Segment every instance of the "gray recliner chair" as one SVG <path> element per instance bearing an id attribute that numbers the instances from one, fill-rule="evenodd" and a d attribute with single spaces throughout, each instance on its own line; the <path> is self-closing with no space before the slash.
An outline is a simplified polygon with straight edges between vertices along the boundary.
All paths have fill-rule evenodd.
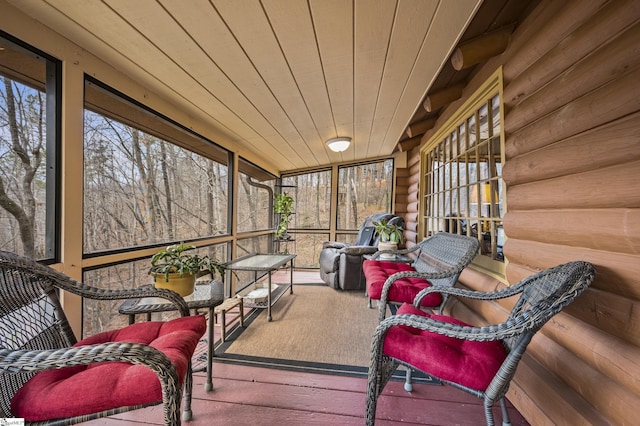
<path id="1" fill-rule="evenodd" d="M 320 276 L 327 285 L 335 289 L 350 290 L 364 290 L 366 286 L 365 278 L 362 270 L 363 256 L 377 252 L 378 237 L 372 222 L 383 220 L 387 220 L 404 227 L 404 219 L 389 213 L 377 213 L 367 217 L 360 229 L 355 244 L 331 241 L 325 242 L 319 258 Z"/>

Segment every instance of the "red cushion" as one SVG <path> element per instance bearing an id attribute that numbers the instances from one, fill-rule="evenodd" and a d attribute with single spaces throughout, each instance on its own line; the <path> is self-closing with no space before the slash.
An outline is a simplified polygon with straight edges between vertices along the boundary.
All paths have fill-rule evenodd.
<path id="1" fill-rule="evenodd" d="M 380 300 L 383 286 L 387 278 L 395 273 L 411 271 L 416 271 L 411 265 L 400 262 L 393 262 L 373 260 L 367 260 L 363 262 L 363 270 L 366 280 L 367 294 L 369 298 L 376 300 Z M 427 280 L 419 278 L 403 278 L 394 282 L 389 291 L 388 296 L 388 301 L 400 303 L 412 303 L 416 295 L 423 289 L 432 286 Z M 421 306 L 428 307 L 434 307 L 439 306 L 442 302 L 442 296 L 438 293 L 433 293 L 422 299 Z"/>
<path id="2" fill-rule="evenodd" d="M 501 341 L 478 342 L 453 338 L 430 332 L 406 326 L 393 326 L 388 332 L 385 338 L 383 351 L 386 355 L 408 363 L 420 370 L 441 379 L 457 383 L 472 389 L 483 391 L 486 389 L 505 359 L 507 354 Z M 397 314 L 412 314 L 431 318 L 435 320 L 460 325 L 469 325 L 452 317 L 427 313 L 408 304 L 404 304 L 398 310 Z"/>
<path id="3" fill-rule="evenodd" d="M 159 380 L 153 371 L 145 366 L 116 362 L 105 362 L 84 366 L 77 366 L 40 372 L 27 382 L 12 398 L 11 405 L 13 414 L 29 421 L 36 421 L 70 417 L 98 412 L 118 407 L 139 405 L 157 402 L 162 400 L 161 386 Z M 206 330 L 206 323 L 203 315 L 178 318 L 167 322 L 140 322 L 118 330 L 103 332 L 78 342 L 75 346 L 112 342 L 129 342 L 147 344 L 165 353 L 174 365 L 182 381 L 186 373 L 189 361 L 192 356 L 198 342 Z"/>

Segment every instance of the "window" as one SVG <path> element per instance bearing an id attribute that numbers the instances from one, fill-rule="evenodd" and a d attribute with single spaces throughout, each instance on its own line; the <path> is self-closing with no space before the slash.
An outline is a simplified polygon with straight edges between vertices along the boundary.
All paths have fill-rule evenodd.
<path id="1" fill-rule="evenodd" d="M 146 246 L 209 238 L 213 241 L 198 248 L 198 252 L 225 261 L 228 255 L 228 243 L 217 241 L 215 237 L 229 235 L 229 152 L 92 79 L 87 77 L 85 81 L 84 148 L 83 251 L 86 257 L 93 257 L 113 251 L 133 251 Z M 152 277 L 148 275 L 149 258 L 137 259 L 119 264 L 97 266 L 84 272 L 84 279 L 88 284 L 105 289 L 123 289 L 152 283 Z M 123 319 L 113 315 L 122 301 L 110 301 L 83 300 L 83 334 L 87 335 L 117 326 Z"/>
<path id="2" fill-rule="evenodd" d="M 503 139 L 502 135 L 501 76 L 499 71 L 460 109 L 426 145 L 422 153 L 423 180 L 422 184 L 423 214 L 422 224 L 425 237 L 441 231 L 472 236 L 478 238 L 481 244 L 481 256 L 475 261 L 488 269 L 502 271 L 504 259 L 502 251 L 503 240 L 502 221 L 505 211 L 502 171 L 503 157 L 502 153 Z"/>
<path id="3" fill-rule="evenodd" d="M 292 196 L 294 200 L 293 216 L 288 231 L 294 239 L 290 242 L 278 243 L 277 251 L 284 252 L 296 253 L 295 268 L 313 268 L 318 267 L 318 256 L 323 242 L 328 240 L 326 231 L 329 229 L 331 208 L 331 186 L 332 174 L 331 170 L 319 170 L 306 173 L 283 177 L 279 189 L 282 193 L 286 193 Z M 324 233 L 317 233 L 322 229 Z"/>
<path id="4" fill-rule="evenodd" d="M 84 157 L 84 253 L 215 236 L 229 233 L 228 226 L 229 172 L 229 153 L 213 144 L 109 90 L 97 82 L 87 79 L 85 86 Z"/>
<path id="5" fill-rule="evenodd" d="M 275 181 L 275 176 L 257 167 L 244 159 L 239 159 L 239 165 L 238 178 L 239 186 L 238 190 L 237 227 L 238 233 L 269 229 L 272 216 L 271 203 L 273 196 Z"/>
<path id="6" fill-rule="evenodd" d="M 49 262 L 58 261 L 59 234 L 57 225 L 59 218 L 57 201 L 59 194 L 57 181 L 60 117 L 58 109 L 61 88 L 60 77 L 61 64 L 28 46 L 0 34 L 0 247 L 5 250 Z"/>
<path id="7" fill-rule="evenodd" d="M 324 170 L 284 177 L 282 180 L 281 192 L 286 192 L 293 196 L 295 205 L 294 210 L 295 214 L 291 228 L 296 229 L 329 229 L 329 224 L 331 197 L 331 170 Z"/>
<path id="8" fill-rule="evenodd" d="M 391 211 L 393 188 L 393 159 L 383 161 L 352 166 L 339 167 L 337 228 L 356 230 L 361 226 L 365 218 L 374 213 Z"/>
<path id="9" fill-rule="evenodd" d="M 148 274 L 150 263 L 148 258 L 146 259 L 107 266 L 84 271 L 83 280 L 90 285 L 109 290 L 123 290 L 136 287 L 145 284 L 153 284 L 153 277 Z M 106 330 L 110 330 L 126 326 L 128 319 L 126 315 L 117 315 L 118 309 L 123 302 L 122 300 L 105 300 L 83 299 L 83 311 L 82 334 L 84 338 Z M 201 255 L 205 255 L 218 259 L 227 259 L 227 244 L 218 244 L 204 247 L 195 250 Z M 175 312 L 160 314 L 153 314 L 164 319 L 176 316 Z"/>
<path id="10" fill-rule="evenodd" d="M 295 205 L 293 219 L 288 231 L 294 235 L 294 241 L 284 248 L 290 252 L 295 252 L 297 256 L 295 262 L 296 268 L 318 268 L 319 254 L 324 242 L 331 240 L 350 242 L 355 240 L 357 233 L 365 218 L 373 213 L 391 211 L 394 159 L 388 159 L 363 164 L 336 166 L 329 170 L 322 170 L 299 174 L 283 176 L 281 190 L 293 196 Z M 335 231 L 330 223 L 332 203 L 337 206 L 337 229 L 341 231 L 332 235 Z M 332 179 L 333 173 L 338 173 L 338 179 Z M 337 183 L 337 189 L 331 186 Z"/>

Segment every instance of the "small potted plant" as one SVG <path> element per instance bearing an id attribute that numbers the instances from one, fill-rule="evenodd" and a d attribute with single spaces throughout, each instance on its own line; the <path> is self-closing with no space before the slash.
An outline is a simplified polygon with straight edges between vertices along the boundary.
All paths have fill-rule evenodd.
<path id="1" fill-rule="evenodd" d="M 288 240 L 290 237 L 287 231 L 293 212 L 293 205 L 294 201 L 292 197 L 285 192 L 279 194 L 275 194 L 274 211 L 278 216 L 279 222 L 277 227 L 274 233 L 276 238 L 280 240 Z"/>
<path id="2" fill-rule="evenodd" d="M 397 250 L 399 245 L 403 240 L 403 228 L 395 224 L 391 224 L 386 220 L 372 222 L 379 236 L 378 249 L 381 250 Z M 381 257 L 390 257 L 385 255 L 381 255 Z"/>
<path id="3" fill-rule="evenodd" d="M 201 256 L 197 253 L 191 254 L 185 252 L 197 248 L 192 245 L 185 245 L 182 241 L 181 243 L 172 245 L 156 253 L 151 260 L 151 265 L 148 273 L 154 276 L 154 285 L 158 288 L 167 288 L 172 290 L 183 296 L 193 293 L 197 276 L 202 272 L 209 272 L 214 279 L 217 271 L 222 278 L 225 271 L 224 264 L 207 256 Z"/>

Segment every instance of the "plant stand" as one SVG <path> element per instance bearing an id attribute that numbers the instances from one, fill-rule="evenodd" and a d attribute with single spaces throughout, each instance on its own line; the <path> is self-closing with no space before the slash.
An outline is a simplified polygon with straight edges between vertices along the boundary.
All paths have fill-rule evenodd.
<path id="1" fill-rule="evenodd" d="M 213 326 L 221 326 L 221 342 L 225 342 L 226 338 L 226 327 L 239 320 L 241 327 L 244 327 L 244 305 L 242 297 L 233 297 L 225 299 L 223 303 L 214 309 Z M 227 319 L 226 314 L 233 311 L 237 307 L 237 315 L 233 316 L 228 322 Z"/>

